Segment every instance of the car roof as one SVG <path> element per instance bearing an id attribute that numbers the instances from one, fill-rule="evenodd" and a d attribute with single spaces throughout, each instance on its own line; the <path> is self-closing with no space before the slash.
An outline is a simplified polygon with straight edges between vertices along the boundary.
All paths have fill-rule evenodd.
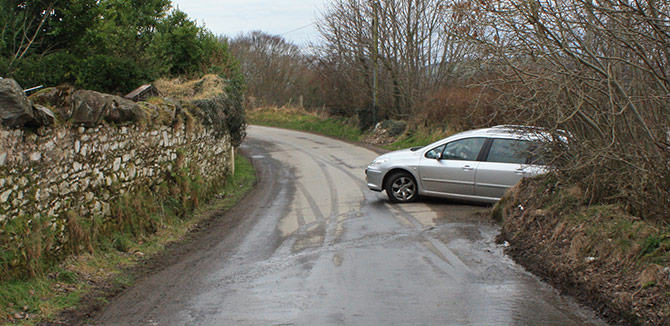
<path id="1" fill-rule="evenodd" d="M 470 137 L 482 136 L 489 138 L 497 138 L 495 137 L 503 138 L 526 139 L 533 140 L 546 139 L 549 135 L 546 129 L 538 127 L 515 125 L 499 125 L 494 127 L 478 129 L 467 131 L 453 135 L 452 137 L 458 136 L 458 138 L 462 138 L 463 136 Z"/>
<path id="2" fill-rule="evenodd" d="M 460 139 L 474 137 L 499 138 L 533 140 L 544 140 L 549 139 L 549 133 L 543 128 L 530 126 L 512 125 L 498 125 L 493 127 L 477 129 L 461 132 L 434 143 L 439 143 L 446 140 L 450 141 Z"/>
<path id="3" fill-rule="evenodd" d="M 494 138 L 500 138 L 524 140 L 545 142 L 546 141 L 552 141 L 552 137 L 550 133 L 547 129 L 541 127 L 517 125 L 498 125 L 493 127 L 477 129 L 461 132 L 437 141 L 422 147 L 424 149 L 439 145 L 443 143 L 461 139 L 477 137 Z M 558 132 L 567 134 L 568 133 L 562 130 L 558 130 Z M 567 136 L 561 136 L 562 139 Z"/>

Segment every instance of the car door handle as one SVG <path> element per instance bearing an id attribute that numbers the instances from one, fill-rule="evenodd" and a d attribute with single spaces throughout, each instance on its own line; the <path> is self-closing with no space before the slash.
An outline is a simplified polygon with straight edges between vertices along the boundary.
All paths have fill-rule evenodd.
<path id="1" fill-rule="evenodd" d="M 524 168 L 517 168 L 516 170 L 515 168 L 515 173 L 521 175 L 523 175 L 525 171 L 524 172 Z"/>
<path id="2" fill-rule="evenodd" d="M 474 168 L 469 165 L 466 165 L 461 168 L 465 171 L 470 171 L 474 169 Z"/>

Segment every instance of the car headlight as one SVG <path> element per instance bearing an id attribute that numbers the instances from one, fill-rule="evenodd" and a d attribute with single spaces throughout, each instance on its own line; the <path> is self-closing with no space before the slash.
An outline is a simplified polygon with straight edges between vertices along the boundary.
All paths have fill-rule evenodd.
<path id="1" fill-rule="evenodd" d="M 382 159 L 377 159 L 373 160 L 370 166 L 377 166 L 389 161 L 391 159 L 387 158 L 380 158 Z"/>

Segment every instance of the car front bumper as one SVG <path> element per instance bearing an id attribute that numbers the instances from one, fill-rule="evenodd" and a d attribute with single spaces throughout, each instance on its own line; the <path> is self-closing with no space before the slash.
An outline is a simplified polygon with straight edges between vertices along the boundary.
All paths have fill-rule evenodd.
<path id="1" fill-rule="evenodd" d="M 376 168 L 377 167 L 368 166 L 365 171 L 367 187 L 371 190 L 376 191 L 382 191 L 383 189 L 382 185 L 383 181 L 383 176 L 382 171 Z"/>

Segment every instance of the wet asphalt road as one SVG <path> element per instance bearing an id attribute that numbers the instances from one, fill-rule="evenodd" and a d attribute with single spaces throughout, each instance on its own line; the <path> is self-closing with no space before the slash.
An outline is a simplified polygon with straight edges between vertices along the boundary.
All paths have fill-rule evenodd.
<path id="1" fill-rule="evenodd" d="M 199 240 L 180 252 L 183 256 L 117 297 L 92 323 L 98 325 L 562 325 L 607 325 L 595 317 L 594 313 L 558 295 L 556 291 L 525 271 L 503 254 L 503 248 L 493 242 L 499 227 L 485 216 L 475 214 L 487 208 L 433 200 L 401 205 L 389 205 L 384 194 L 372 192 L 365 187 L 363 169 L 377 154 L 361 147 L 319 136 L 286 130 L 252 126 L 242 149 L 252 157 L 260 173 L 259 189 L 229 213 L 245 218 L 230 231 L 225 223 L 215 225 Z"/>

